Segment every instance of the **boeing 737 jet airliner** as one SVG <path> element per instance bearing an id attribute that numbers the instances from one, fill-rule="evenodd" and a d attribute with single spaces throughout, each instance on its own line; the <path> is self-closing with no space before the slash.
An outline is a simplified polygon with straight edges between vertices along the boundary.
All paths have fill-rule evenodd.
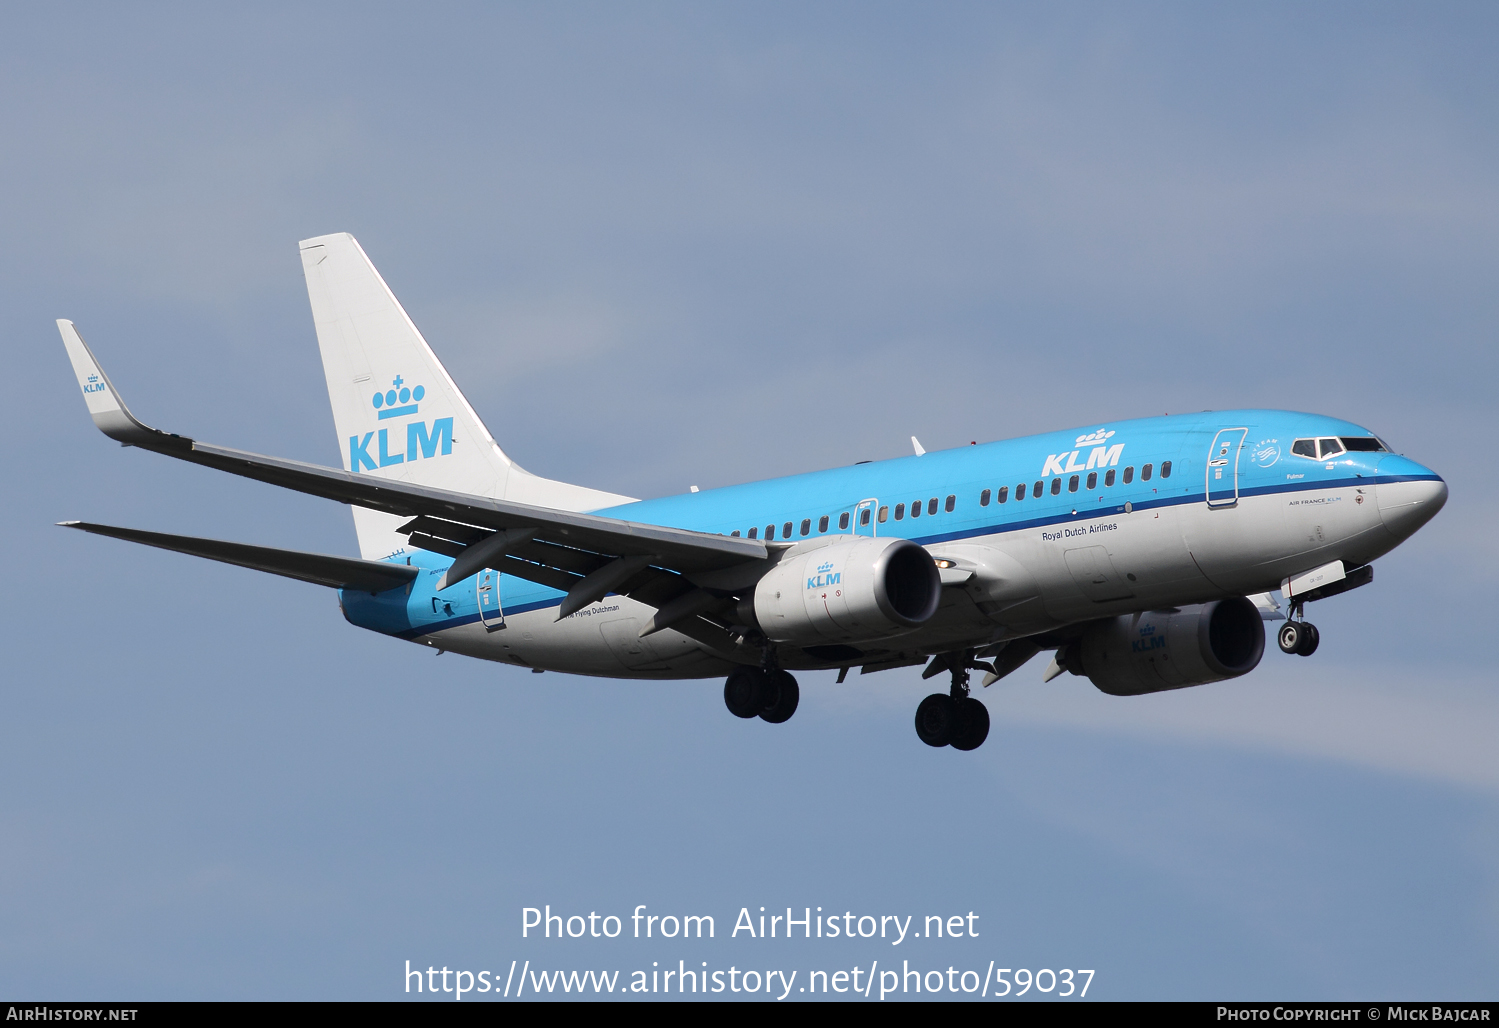
<path id="1" fill-rule="evenodd" d="M 988 737 L 988 708 L 970 694 L 969 671 L 980 670 L 986 687 L 1045 650 L 1053 653 L 1045 677 L 1080 674 L 1109 695 L 1134 695 L 1220 681 L 1254 670 L 1265 651 L 1265 621 L 1276 622 L 1279 649 L 1309 657 L 1320 639 L 1303 606 L 1371 582 L 1372 564 L 1436 515 L 1448 489 L 1435 472 L 1392 451 L 1369 429 L 1331 417 L 1274 410 L 1239 410 L 1116 422 L 912 456 L 645 501 L 542 478 L 521 469 L 501 450 L 352 235 L 336 234 L 305 240 L 301 254 L 344 467 L 340 470 L 225 448 L 147 427 L 132 415 L 71 322 L 57 322 L 89 411 L 103 433 L 121 443 L 351 505 L 362 560 L 75 522 L 70 527 L 334 587 L 348 622 L 417 644 L 539 670 L 644 679 L 725 677 L 725 705 L 737 717 L 784 723 L 798 708 L 799 688 L 791 669 L 884 670 L 926 664 L 925 678 L 947 673 L 951 687 L 921 700 L 914 720 L 922 742 L 971 751 Z"/>

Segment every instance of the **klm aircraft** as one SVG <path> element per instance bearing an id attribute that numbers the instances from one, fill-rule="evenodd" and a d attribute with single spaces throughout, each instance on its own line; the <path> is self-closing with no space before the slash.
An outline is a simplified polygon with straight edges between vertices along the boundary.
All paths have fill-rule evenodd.
<path id="1" fill-rule="evenodd" d="M 791 670 L 881 671 L 925 664 L 924 679 L 947 674 L 950 688 L 925 697 L 916 709 L 916 734 L 928 745 L 974 750 L 989 734 L 988 708 L 970 693 L 970 670 L 988 686 L 1048 650 L 1047 681 L 1065 672 L 1087 678 L 1106 694 L 1128 696 L 1221 681 L 1253 671 L 1264 654 L 1267 621 L 1284 653 L 1311 656 L 1320 638 L 1303 607 L 1373 581 L 1372 563 L 1430 521 L 1447 499 L 1447 485 L 1434 471 L 1395 453 L 1371 430 L 1339 419 L 1277 410 L 1239 410 L 1116 422 L 944 451 L 913 456 L 646 501 L 538 477 L 516 465 L 500 448 L 354 238 L 337 233 L 303 241 L 301 255 L 344 468 L 336 469 L 229 449 L 148 427 L 133 416 L 70 321 L 57 322 L 88 410 L 103 433 L 124 444 L 347 504 L 353 512 L 361 560 L 76 522 L 66 526 L 333 587 L 349 623 L 428 647 L 529 668 L 617 678 L 725 678 L 724 699 L 732 715 L 780 724 L 794 715 L 800 692 Z"/>

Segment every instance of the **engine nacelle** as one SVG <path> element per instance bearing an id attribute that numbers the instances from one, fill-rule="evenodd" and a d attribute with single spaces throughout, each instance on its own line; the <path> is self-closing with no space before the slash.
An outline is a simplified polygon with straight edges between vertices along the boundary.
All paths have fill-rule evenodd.
<path id="1" fill-rule="evenodd" d="M 1112 695 L 1135 695 L 1216 682 L 1243 675 L 1257 667 L 1265 649 L 1265 631 L 1259 611 L 1249 599 L 1239 597 L 1182 608 L 1176 612 L 1150 611 L 1096 622 L 1063 651 L 1060 661 L 1070 672 L 1088 677 L 1099 690 Z"/>
<path id="2" fill-rule="evenodd" d="M 752 597 L 740 605 L 741 616 L 753 621 L 773 641 L 804 645 L 878 640 L 918 627 L 934 615 L 941 597 L 941 577 L 929 552 L 907 539 L 841 536 L 803 548 L 794 548 L 758 582 Z"/>

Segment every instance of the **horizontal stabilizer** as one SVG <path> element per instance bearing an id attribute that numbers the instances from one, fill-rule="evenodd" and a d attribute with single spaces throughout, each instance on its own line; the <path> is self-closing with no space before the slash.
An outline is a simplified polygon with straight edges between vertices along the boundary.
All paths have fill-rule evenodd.
<path id="1" fill-rule="evenodd" d="M 405 585 L 419 575 L 419 569 L 411 566 L 168 534 L 73 521 L 59 523 L 65 527 L 201 557 L 325 586 L 378 593 Z"/>

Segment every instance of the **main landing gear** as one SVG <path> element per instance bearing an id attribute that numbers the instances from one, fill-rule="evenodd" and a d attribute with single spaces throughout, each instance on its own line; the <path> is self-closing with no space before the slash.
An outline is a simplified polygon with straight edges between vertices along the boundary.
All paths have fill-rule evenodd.
<path id="1" fill-rule="evenodd" d="M 769 723 L 778 724 L 789 720 L 796 711 L 799 701 L 799 687 L 795 678 L 789 673 L 778 668 L 758 669 L 742 666 L 735 669 L 727 678 L 724 690 L 725 703 L 731 713 L 738 717 L 746 719 L 758 717 Z"/>
<path id="2" fill-rule="evenodd" d="M 915 729 L 921 741 L 932 747 L 951 746 L 955 749 L 965 751 L 977 749 L 986 739 L 991 725 L 986 705 L 969 695 L 967 660 L 950 660 L 952 679 L 949 694 L 934 693 L 928 696 L 919 704 L 915 717 Z"/>
<path id="3" fill-rule="evenodd" d="M 1302 606 L 1298 604 L 1291 609 L 1291 617 L 1280 628 L 1277 633 L 1277 643 L 1284 653 L 1311 656 L 1316 650 L 1320 641 L 1320 634 L 1315 625 L 1300 619 L 1302 615 Z"/>

